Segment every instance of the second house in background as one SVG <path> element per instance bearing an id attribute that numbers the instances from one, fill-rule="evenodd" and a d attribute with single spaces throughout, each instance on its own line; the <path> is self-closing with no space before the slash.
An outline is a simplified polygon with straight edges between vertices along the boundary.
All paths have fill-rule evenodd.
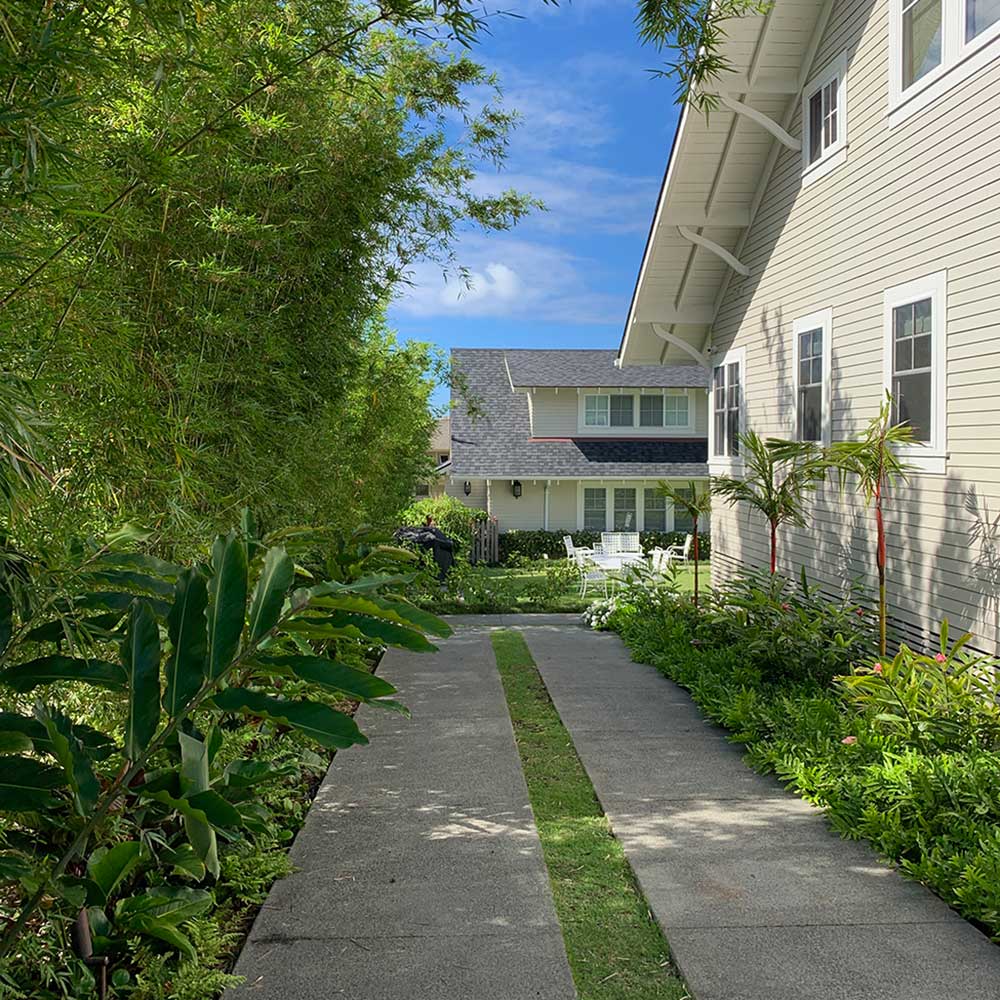
<path id="1" fill-rule="evenodd" d="M 650 365 L 623 370 L 615 366 L 615 350 L 535 350 L 457 349 L 452 352 L 452 365 L 461 376 L 473 405 L 454 397 L 451 421 L 451 463 L 445 491 L 498 517 L 500 530 L 578 530 L 685 531 L 691 527 L 657 491 L 658 480 L 667 479 L 701 489 L 707 487 L 708 373 L 698 364 Z"/>

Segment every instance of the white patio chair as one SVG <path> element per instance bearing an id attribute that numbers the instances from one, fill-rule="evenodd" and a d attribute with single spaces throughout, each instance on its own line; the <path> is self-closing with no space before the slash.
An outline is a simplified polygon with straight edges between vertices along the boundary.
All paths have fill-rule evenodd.
<path id="1" fill-rule="evenodd" d="M 638 532 L 602 532 L 602 547 L 605 554 L 610 555 L 632 555 L 641 554 L 641 546 Z"/>
<path id="2" fill-rule="evenodd" d="M 571 561 L 575 561 L 577 552 L 586 555 L 592 555 L 594 550 L 587 547 L 576 547 L 573 542 L 571 535 L 564 535 L 563 539 L 567 557 Z"/>
<path id="3" fill-rule="evenodd" d="M 594 561 L 591 555 L 585 552 L 580 548 L 576 548 L 573 560 L 578 569 L 580 576 L 580 598 L 585 597 L 590 584 L 600 584 L 605 599 L 608 595 L 608 586 L 609 580 L 608 573 Z"/>
<path id="4" fill-rule="evenodd" d="M 651 553 L 651 563 L 653 572 L 663 573 L 671 562 L 686 562 L 690 557 L 690 553 L 693 542 L 693 534 L 687 534 L 683 543 L 670 546 L 666 548 L 654 548 Z"/>

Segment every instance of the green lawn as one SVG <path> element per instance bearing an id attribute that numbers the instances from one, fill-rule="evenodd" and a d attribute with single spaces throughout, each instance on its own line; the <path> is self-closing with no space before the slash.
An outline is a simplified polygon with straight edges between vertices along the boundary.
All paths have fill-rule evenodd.
<path id="1" fill-rule="evenodd" d="M 649 909 L 620 845 L 613 834 L 571 740 L 558 715 L 520 632 L 504 630 L 491 635 L 526 780 L 579 1000 L 681 1000 L 689 995 L 670 959 L 667 944 Z"/>

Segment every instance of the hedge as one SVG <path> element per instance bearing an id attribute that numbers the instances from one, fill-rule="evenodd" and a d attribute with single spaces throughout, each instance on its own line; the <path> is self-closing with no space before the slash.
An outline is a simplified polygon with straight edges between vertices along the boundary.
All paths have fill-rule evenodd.
<path id="1" fill-rule="evenodd" d="M 514 554 L 529 559 L 539 559 L 543 557 L 560 558 L 565 556 L 564 536 L 568 532 L 560 531 L 528 530 L 509 530 L 500 534 L 499 539 L 500 564 L 505 564 Z M 683 543 L 686 536 L 684 532 L 671 532 L 652 531 L 640 533 L 640 545 L 647 554 L 653 548 L 666 548 L 672 545 Z M 601 541 L 601 533 L 596 531 L 576 531 L 571 533 L 574 545 L 581 547 L 589 547 Z M 711 554 L 710 536 L 706 533 L 699 533 L 699 557 L 707 561 Z"/>

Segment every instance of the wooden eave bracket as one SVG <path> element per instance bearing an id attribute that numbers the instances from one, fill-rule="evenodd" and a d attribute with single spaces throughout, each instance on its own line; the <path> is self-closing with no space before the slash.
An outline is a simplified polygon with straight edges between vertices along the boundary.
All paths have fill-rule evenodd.
<path id="1" fill-rule="evenodd" d="M 788 133 L 783 127 L 763 113 L 747 105 L 728 94 L 723 92 L 718 95 L 721 103 L 735 113 L 742 115 L 752 120 L 771 133 L 786 147 L 797 152 L 801 151 L 801 141 Z"/>
<path id="2" fill-rule="evenodd" d="M 677 347 L 693 358 L 696 362 L 707 370 L 711 370 L 711 363 L 708 357 L 681 338 L 664 329 L 662 325 L 655 322 L 651 324 L 654 334 L 667 343 Z"/>
<path id="3" fill-rule="evenodd" d="M 682 237 L 693 244 L 703 247 L 713 253 L 725 262 L 731 269 L 744 276 L 749 276 L 751 270 L 730 252 L 716 242 L 702 235 L 696 233 L 684 226 L 677 226 L 678 230 Z"/>

